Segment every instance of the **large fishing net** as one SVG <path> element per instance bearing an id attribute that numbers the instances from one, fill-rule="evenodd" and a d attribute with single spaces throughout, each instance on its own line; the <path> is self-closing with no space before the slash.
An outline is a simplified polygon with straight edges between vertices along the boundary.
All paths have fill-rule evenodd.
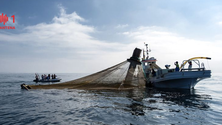
<path id="1" fill-rule="evenodd" d="M 41 85 L 28 85 L 29 88 L 34 89 L 66 89 L 64 88 L 71 89 L 117 89 L 121 90 L 126 89 L 141 88 L 145 87 L 145 79 L 143 71 L 139 58 L 141 50 L 136 48 L 134 51 L 133 56 L 129 59 L 116 65 L 101 71 L 81 78 L 74 80 L 62 83 L 57 84 Z"/>

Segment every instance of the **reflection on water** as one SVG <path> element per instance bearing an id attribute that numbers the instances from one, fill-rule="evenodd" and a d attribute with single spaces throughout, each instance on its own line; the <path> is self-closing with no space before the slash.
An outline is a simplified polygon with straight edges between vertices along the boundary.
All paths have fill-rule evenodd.
<path id="1" fill-rule="evenodd" d="M 209 108 L 209 106 L 206 101 L 207 100 L 212 99 L 210 95 L 202 94 L 203 95 L 197 94 L 195 89 L 187 90 L 182 89 L 176 90 L 175 89 L 173 90 L 155 89 L 146 89 L 146 94 L 147 92 L 146 98 L 151 98 L 162 99 L 162 103 L 168 104 L 172 104 L 172 101 L 175 104 L 186 107 L 194 108 L 205 109 Z"/>
<path id="2" fill-rule="evenodd" d="M 134 115 L 138 115 L 136 116 L 140 115 L 144 115 L 144 111 L 143 110 L 145 106 L 144 107 L 143 100 L 145 93 L 144 89 L 133 89 L 135 90 L 130 90 L 127 95 L 127 97 L 131 99 L 131 103 L 128 107 L 131 109 L 131 114 Z"/>
<path id="3" fill-rule="evenodd" d="M 146 112 L 153 111 L 163 111 L 163 112 L 167 110 L 169 112 L 180 112 L 181 108 L 181 107 L 194 109 L 196 108 L 200 110 L 205 110 L 209 108 L 210 108 L 207 101 L 212 99 L 210 95 L 202 94 L 197 94 L 196 90 L 192 89 L 193 90 L 166 90 L 160 89 L 148 88 L 146 89 L 137 89 L 125 91 L 113 91 L 109 90 L 97 91 L 90 91 L 90 93 L 96 93 L 100 95 L 105 96 L 105 98 L 113 101 L 114 107 L 118 107 L 119 110 L 123 110 L 132 114 L 133 115 L 138 116 L 142 116 L 146 115 Z M 97 107 L 101 108 L 105 107 L 101 107 L 97 105 Z"/>

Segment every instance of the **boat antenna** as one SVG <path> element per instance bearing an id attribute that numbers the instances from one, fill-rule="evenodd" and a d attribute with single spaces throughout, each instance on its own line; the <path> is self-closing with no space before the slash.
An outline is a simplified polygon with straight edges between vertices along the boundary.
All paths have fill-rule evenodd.
<path id="1" fill-rule="evenodd" d="M 150 58 L 149 57 L 149 52 L 152 51 L 148 49 L 148 43 L 147 45 L 144 41 L 144 43 L 146 47 L 146 52 L 147 56 L 146 59 Z"/>

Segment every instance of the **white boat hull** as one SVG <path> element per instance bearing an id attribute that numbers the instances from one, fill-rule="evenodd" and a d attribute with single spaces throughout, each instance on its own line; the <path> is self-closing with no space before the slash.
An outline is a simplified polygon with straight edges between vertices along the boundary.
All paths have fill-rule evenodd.
<path id="1" fill-rule="evenodd" d="M 203 71 L 193 71 L 177 72 L 173 72 L 161 75 L 158 77 L 154 77 L 150 79 L 150 82 L 154 87 L 159 88 L 180 89 L 189 89 L 194 88 L 194 87 L 199 81 L 204 79 L 207 78 L 211 77 L 211 71 L 209 70 L 205 70 Z"/>

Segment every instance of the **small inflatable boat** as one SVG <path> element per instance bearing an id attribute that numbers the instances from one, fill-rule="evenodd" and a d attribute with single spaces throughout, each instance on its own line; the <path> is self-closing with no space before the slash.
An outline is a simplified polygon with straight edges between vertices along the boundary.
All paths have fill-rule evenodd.
<path id="1" fill-rule="evenodd" d="M 36 79 L 32 81 L 34 82 L 60 82 L 62 80 L 60 78 L 56 78 L 54 79 Z"/>

